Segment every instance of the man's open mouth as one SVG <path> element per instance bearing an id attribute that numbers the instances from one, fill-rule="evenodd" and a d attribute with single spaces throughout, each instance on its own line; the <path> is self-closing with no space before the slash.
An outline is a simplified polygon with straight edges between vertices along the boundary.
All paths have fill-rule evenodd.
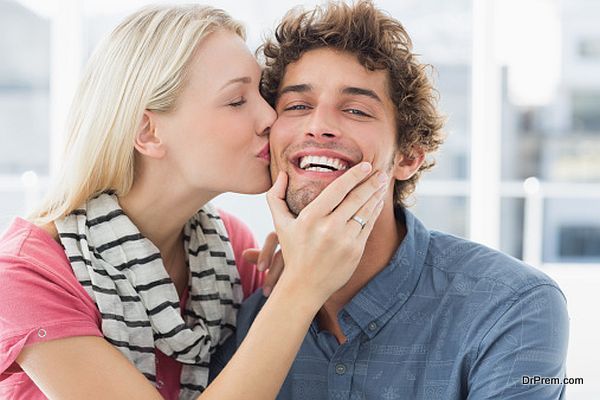
<path id="1" fill-rule="evenodd" d="M 308 155 L 299 158 L 298 163 L 299 168 L 306 171 L 319 172 L 326 172 L 339 171 L 348 169 L 348 164 L 346 161 L 336 158 L 321 156 Z"/>

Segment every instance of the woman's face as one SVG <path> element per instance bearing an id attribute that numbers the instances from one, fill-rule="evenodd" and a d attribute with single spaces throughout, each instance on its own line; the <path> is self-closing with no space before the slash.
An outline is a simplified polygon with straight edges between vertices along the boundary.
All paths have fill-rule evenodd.
<path id="1" fill-rule="evenodd" d="M 259 94 L 260 67 L 242 39 L 233 33 L 222 30 L 210 34 L 202 40 L 189 66 L 187 78 L 174 110 L 165 114 L 154 113 L 157 134 L 165 145 L 166 153 L 164 159 L 171 170 L 169 175 L 192 188 L 215 193 L 233 192 L 251 194 L 265 192 L 270 186 L 268 143 L 268 131 L 276 116 L 275 112 Z"/>

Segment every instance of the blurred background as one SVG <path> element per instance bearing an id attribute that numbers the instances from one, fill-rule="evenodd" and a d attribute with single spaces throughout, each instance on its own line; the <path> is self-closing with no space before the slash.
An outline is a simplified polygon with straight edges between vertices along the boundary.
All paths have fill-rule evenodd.
<path id="1" fill-rule="evenodd" d="M 584 384 L 568 386 L 568 399 L 600 399 L 600 349 L 595 336 L 600 326 L 600 230 L 600 0 L 391 0 L 374 2 L 405 24 L 421 60 L 434 66 L 432 77 L 440 95 L 440 107 L 448 117 L 446 142 L 436 157 L 437 167 L 423 177 L 414 196 L 412 209 L 429 227 L 466 237 L 506 252 L 543 270 L 558 282 L 567 296 L 572 326 L 567 376 L 584 378 Z M 0 230 L 4 229 L 15 215 L 25 215 L 43 194 L 59 161 L 65 118 L 81 69 L 97 43 L 125 16 L 149 2 L 138 0 L 74 1 L 0 0 L 0 219 Z M 247 24 L 249 47 L 254 50 L 288 9 L 301 3 L 309 7 L 317 1 L 248 0 L 240 1 L 203 1 L 224 9 Z M 217 205 L 239 216 L 253 229 L 260 243 L 272 227 L 264 196 L 226 195 L 216 198 Z"/>

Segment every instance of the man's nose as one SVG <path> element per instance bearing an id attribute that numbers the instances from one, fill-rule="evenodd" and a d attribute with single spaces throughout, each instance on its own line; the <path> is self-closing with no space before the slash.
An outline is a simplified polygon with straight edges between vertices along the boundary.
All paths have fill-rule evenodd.
<path id="1" fill-rule="evenodd" d="M 337 122 L 336 123 L 335 113 L 327 107 L 318 107 L 313 110 L 307 123 L 305 134 L 315 139 L 327 141 L 339 137 L 340 133 Z"/>

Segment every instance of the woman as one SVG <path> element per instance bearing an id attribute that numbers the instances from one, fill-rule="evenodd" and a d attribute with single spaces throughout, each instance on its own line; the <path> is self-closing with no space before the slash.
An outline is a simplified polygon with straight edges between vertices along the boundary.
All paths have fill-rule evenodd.
<path id="1" fill-rule="evenodd" d="M 270 187 L 267 132 L 276 115 L 259 94 L 260 68 L 244 44 L 243 28 L 223 12 L 206 6 L 146 8 L 123 21 L 92 56 L 73 104 L 61 174 L 42 207 L 27 221 L 18 218 L 0 240 L 0 398 L 62 399 L 241 398 L 274 398 L 312 319 L 324 301 L 349 279 L 361 256 L 364 243 L 381 208 L 381 181 L 366 162 L 352 168 L 329 187 L 295 219 L 285 205 L 286 176 L 281 174 L 267 195 L 287 266 L 239 352 L 217 379 L 205 390 L 210 355 L 235 329 L 236 311 L 243 296 L 254 290 L 259 282 L 252 267 L 241 262 L 240 252 L 254 242 L 245 227 L 233 218 L 214 209 L 208 202 L 221 192 L 262 193 Z M 351 219 L 356 215 L 369 222 L 364 228 Z"/>

